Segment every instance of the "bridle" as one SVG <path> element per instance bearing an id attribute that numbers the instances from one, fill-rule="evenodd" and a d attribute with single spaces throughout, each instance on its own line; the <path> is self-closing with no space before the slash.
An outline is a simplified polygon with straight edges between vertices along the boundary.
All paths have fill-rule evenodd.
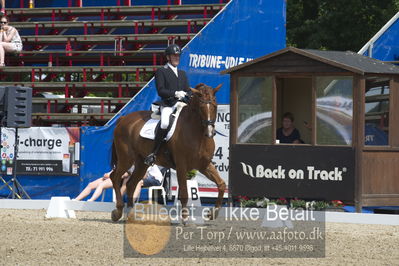
<path id="1" fill-rule="evenodd" d="M 215 125 L 215 120 L 206 120 L 204 119 L 201 121 L 204 126 L 208 126 L 210 125 L 214 127 Z M 216 107 L 217 107 L 217 106 L 214 101 L 210 100 L 205 100 L 207 101 L 200 99 L 199 98 L 199 102 L 205 104 L 210 104 Z"/>
<path id="2" fill-rule="evenodd" d="M 202 119 L 201 121 L 202 125 L 206 127 L 209 126 L 213 126 L 211 127 L 215 128 L 215 124 L 216 120 L 212 119 L 208 120 L 206 119 Z M 217 105 L 214 100 L 204 100 L 199 97 L 197 98 L 200 104 L 209 104 L 215 107 L 216 109 Z M 193 94 L 189 94 L 184 101 L 184 102 L 189 103 L 191 98 L 193 97 Z"/>
<path id="3" fill-rule="evenodd" d="M 216 131 L 215 126 L 216 119 L 210 119 L 211 114 L 210 105 L 215 107 L 215 113 L 212 113 L 213 117 L 216 117 L 217 113 L 217 107 L 216 98 L 214 97 L 216 92 L 221 88 L 222 84 L 219 84 L 216 88 L 212 88 L 201 83 L 194 88 L 190 88 L 190 92 L 187 98 L 192 98 L 194 93 L 197 95 L 196 100 L 195 109 L 194 111 L 200 112 L 199 115 L 201 120 L 201 124 L 206 127 L 205 134 L 206 137 L 212 138 L 216 135 Z M 203 119 L 204 112 L 203 114 L 201 111 L 203 103 L 207 105 L 207 118 L 208 119 Z M 201 92 L 200 88 L 203 88 L 205 85 L 205 94 Z M 207 96 L 205 97 L 212 100 L 203 100 L 201 96 Z M 197 106 L 198 103 L 198 108 Z"/>

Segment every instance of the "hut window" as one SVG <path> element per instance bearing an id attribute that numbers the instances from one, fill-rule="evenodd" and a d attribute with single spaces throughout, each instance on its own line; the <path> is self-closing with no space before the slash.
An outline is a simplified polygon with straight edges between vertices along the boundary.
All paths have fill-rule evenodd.
<path id="1" fill-rule="evenodd" d="M 319 145 L 351 145 L 352 143 L 353 102 L 353 82 L 352 77 L 339 77 L 326 76 L 322 77 L 316 77 L 316 143 Z"/>
<path id="2" fill-rule="evenodd" d="M 237 143 L 249 143 L 272 144 L 272 77 L 238 77 L 238 122 Z"/>
<path id="3" fill-rule="evenodd" d="M 312 78 L 310 77 L 303 78 L 293 77 L 285 77 L 276 79 L 277 95 L 276 112 L 276 143 L 291 144 L 311 144 L 312 99 Z M 296 128 L 290 135 L 287 136 L 283 133 L 284 123 L 286 127 Z M 292 122 L 287 124 L 287 120 Z"/>
<path id="4" fill-rule="evenodd" d="M 366 79 L 365 104 L 365 145 L 374 145 L 383 146 L 388 145 L 388 140 L 389 116 L 389 95 L 390 91 L 389 84 L 389 79 L 380 77 L 370 77 Z"/>

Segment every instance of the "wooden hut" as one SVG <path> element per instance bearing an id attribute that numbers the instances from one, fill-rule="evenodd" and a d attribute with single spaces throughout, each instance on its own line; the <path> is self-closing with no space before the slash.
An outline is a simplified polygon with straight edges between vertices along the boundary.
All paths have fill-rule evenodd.
<path id="1" fill-rule="evenodd" d="M 221 74 L 230 74 L 231 82 L 230 166 L 229 179 L 230 192 L 234 196 L 245 195 L 255 197 L 295 197 L 307 199 L 340 200 L 355 204 L 358 212 L 362 206 L 389 205 L 399 205 L 399 67 L 351 52 L 333 51 L 307 50 L 289 47 L 226 70 Z M 293 143 L 282 143 L 290 129 L 284 128 L 284 135 L 281 135 L 282 120 L 286 121 L 287 116 L 293 118 L 293 124 L 301 136 Z"/>

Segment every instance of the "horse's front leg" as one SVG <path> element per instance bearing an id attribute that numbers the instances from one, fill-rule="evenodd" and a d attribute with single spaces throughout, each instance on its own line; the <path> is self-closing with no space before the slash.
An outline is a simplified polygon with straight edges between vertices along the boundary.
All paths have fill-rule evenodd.
<path id="1" fill-rule="evenodd" d="M 203 174 L 209 179 L 214 182 L 215 182 L 218 188 L 218 196 L 217 201 L 216 201 L 214 210 L 209 214 L 209 217 L 212 221 L 212 219 L 216 219 L 220 208 L 222 206 L 223 198 L 225 191 L 226 185 L 224 181 L 220 176 L 218 172 L 212 163 L 210 163 L 207 167 L 206 169 L 199 171 Z"/>
<path id="2" fill-rule="evenodd" d="M 188 200 L 187 181 L 187 168 L 185 167 L 177 167 L 176 169 L 179 188 L 179 189 L 178 193 L 182 208 L 182 220 L 184 224 L 185 224 L 188 218 L 189 213 L 188 212 L 187 206 Z"/>
<path id="3" fill-rule="evenodd" d="M 121 187 L 121 178 L 123 173 L 119 170 L 120 168 L 121 167 L 117 167 L 110 175 L 115 193 L 116 199 L 116 209 L 112 210 L 111 217 L 114 222 L 118 221 L 122 216 L 124 204 L 120 189 Z"/>

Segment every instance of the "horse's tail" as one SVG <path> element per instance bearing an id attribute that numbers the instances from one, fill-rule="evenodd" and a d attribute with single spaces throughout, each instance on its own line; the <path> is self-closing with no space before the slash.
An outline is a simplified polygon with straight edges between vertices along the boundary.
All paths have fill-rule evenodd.
<path id="1" fill-rule="evenodd" d="M 114 141 L 112 144 L 111 162 L 111 169 L 115 169 L 116 168 L 117 160 L 117 155 Z"/>

